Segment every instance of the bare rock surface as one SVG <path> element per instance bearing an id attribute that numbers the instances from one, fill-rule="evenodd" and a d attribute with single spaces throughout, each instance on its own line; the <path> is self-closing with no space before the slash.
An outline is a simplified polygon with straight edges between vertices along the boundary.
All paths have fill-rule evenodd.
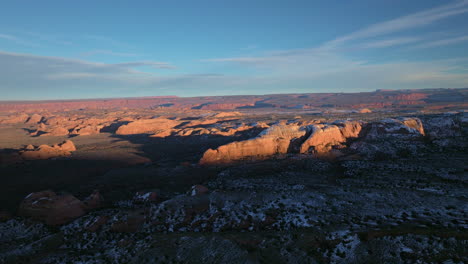
<path id="1" fill-rule="evenodd" d="M 120 126 L 116 132 L 117 135 L 127 135 L 138 134 L 153 133 L 164 130 L 171 129 L 181 123 L 178 121 L 162 118 L 156 118 L 154 119 L 147 119 L 134 121 L 129 123 L 130 124 Z"/>
<path id="2" fill-rule="evenodd" d="M 61 157 L 65 157 L 70 156 L 72 152 L 76 150 L 76 148 L 73 142 L 69 140 L 67 140 L 59 144 L 55 144 L 51 146 L 47 145 L 41 145 L 37 147 L 37 148 L 31 145 L 26 146 L 25 149 L 20 152 L 21 157 L 26 160 L 47 159 Z"/>
<path id="3" fill-rule="evenodd" d="M 58 195 L 51 191 L 40 191 L 42 192 L 32 193 L 25 197 L 19 208 L 18 214 L 22 216 L 30 217 L 34 219 L 42 221 L 48 225 L 60 225 L 71 221 L 85 214 L 84 205 L 83 203 L 72 195 L 68 194 L 62 195 Z"/>

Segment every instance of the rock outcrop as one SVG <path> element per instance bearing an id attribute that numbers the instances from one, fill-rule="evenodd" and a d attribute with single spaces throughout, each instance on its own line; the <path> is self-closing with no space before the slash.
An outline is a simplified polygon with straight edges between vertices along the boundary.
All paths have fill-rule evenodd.
<path id="1" fill-rule="evenodd" d="M 362 128 L 361 123 L 356 121 L 352 122 L 348 121 L 349 122 L 340 122 L 330 125 L 313 125 L 311 134 L 302 144 L 300 148 L 300 153 L 307 153 L 312 152 L 318 155 L 322 155 L 330 152 L 334 146 L 338 146 L 346 142 L 350 138 L 354 138 L 358 137 L 360 132 Z"/>
<path id="2" fill-rule="evenodd" d="M 41 115 L 37 114 L 34 114 L 30 116 L 26 122 L 26 124 L 36 124 L 40 123 L 43 118 Z"/>
<path id="3" fill-rule="evenodd" d="M 386 119 L 379 121 L 367 123 L 360 121 L 337 121 L 327 124 L 318 124 L 314 122 L 302 122 L 296 121 L 287 123 L 283 122 L 272 126 L 260 133 L 257 137 L 243 141 L 234 142 L 221 146 L 216 149 L 207 149 L 200 161 L 201 165 L 218 164 L 227 164 L 242 160 L 258 159 L 271 157 L 278 154 L 294 153 L 311 154 L 316 157 L 334 159 L 341 156 L 353 153 L 357 154 L 361 153 L 369 158 L 379 153 L 387 153 L 394 157 L 399 152 L 414 153 L 419 146 L 419 140 L 426 134 L 421 120 L 417 118 L 402 118 L 398 119 Z M 409 151 L 405 139 L 414 141 Z"/>
<path id="4" fill-rule="evenodd" d="M 65 136 L 69 135 L 69 130 L 66 128 L 59 126 L 51 126 L 53 127 L 49 127 L 43 130 L 38 130 L 36 134 L 37 134 L 40 136 Z"/>
<path id="5" fill-rule="evenodd" d="M 3 117 L 0 118 L 0 124 L 13 124 L 22 123 L 26 122 L 29 118 L 29 115 L 22 113 L 18 114 L 12 115 L 9 116 Z"/>
<path id="6" fill-rule="evenodd" d="M 102 125 L 88 125 L 84 126 L 78 126 L 73 129 L 70 133 L 70 135 L 79 135 L 83 136 L 86 135 L 99 134 L 101 129 L 105 126 Z"/>
<path id="7" fill-rule="evenodd" d="M 182 122 L 174 120 L 163 118 L 156 118 L 154 119 L 144 119 L 131 122 L 129 124 L 123 125 L 118 128 L 116 132 L 117 135 L 122 135 L 143 134 L 147 134 L 156 133 L 165 130 L 173 128 Z"/>
<path id="8" fill-rule="evenodd" d="M 284 123 L 279 123 L 272 126 L 262 132 L 255 138 L 243 141 L 229 143 L 229 144 L 221 146 L 216 149 L 207 149 L 199 163 L 203 165 L 214 164 L 226 164 L 245 159 L 259 159 L 271 156 L 277 154 L 285 154 L 295 145 L 295 141 L 306 136 L 309 127 L 303 127 L 293 124 L 289 125 Z"/>
<path id="9" fill-rule="evenodd" d="M 71 221 L 85 214 L 85 206 L 82 202 L 72 195 L 68 194 L 58 195 L 54 192 L 50 191 L 42 191 L 40 192 L 32 193 L 25 197 L 19 208 L 18 215 L 28 217 L 45 222 L 48 225 L 60 225 Z"/>
<path id="10" fill-rule="evenodd" d="M 369 131 L 366 136 L 369 139 L 380 139 L 386 137 L 407 138 L 411 138 L 424 136 L 424 130 L 423 125 L 420 119 L 416 118 L 407 118 L 395 119 L 389 118 L 377 122 L 373 122 L 368 124 Z"/>
<path id="11" fill-rule="evenodd" d="M 20 151 L 20 155 L 23 159 L 28 160 L 47 159 L 51 158 L 64 157 L 70 156 L 72 152 L 76 150 L 76 148 L 73 142 L 69 140 L 67 140 L 59 144 L 56 144 L 52 146 L 46 145 L 41 145 L 37 148 L 31 145 L 26 146 L 24 150 Z"/>
<path id="12" fill-rule="evenodd" d="M 202 185 L 195 185 L 191 187 L 190 194 L 192 196 L 194 196 L 206 194 L 209 192 L 209 189 L 206 187 Z"/>

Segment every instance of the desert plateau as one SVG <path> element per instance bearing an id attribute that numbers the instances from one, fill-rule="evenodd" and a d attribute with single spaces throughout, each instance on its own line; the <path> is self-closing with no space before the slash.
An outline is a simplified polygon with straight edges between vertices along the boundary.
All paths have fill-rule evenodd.
<path id="1" fill-rule="evenodd" d="M 468 140 L 467 89 L 433 89 L 340 94 L 299 94 L 252 96 L 181 98 L 176 97 L 1 103 L 0 129 L 1 187 L 0 260 L 4 263 L 342 263 L 395 263 L 419 260 L 450 259 L 467 262 L 467 148 Z"/>
<path id="2" fill-rule="evenodd" d="M 122 0 L 40 1 L 2 1 L 0 8 L 0 264 L 468 264 L 468 0 L 364 0 L 342 1 L 279 0 L 194 1 Z"/>

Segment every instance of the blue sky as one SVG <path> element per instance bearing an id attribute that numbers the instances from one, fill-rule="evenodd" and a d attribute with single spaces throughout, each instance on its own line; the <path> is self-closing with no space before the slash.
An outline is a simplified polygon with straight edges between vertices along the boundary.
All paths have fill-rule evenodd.
<path id="1" fill-rule="evenodd" d="M 189 96 L 317 92 L 356 92 L 380 89 L 447 88 L 468 87 L 468 0 L 437 1 L 433 0 L 299 1 L 242 1 L 50 1 L 10 1 L 3 3 L 0 12 L 0 100 L 27 100 L 170 95 Z"/>

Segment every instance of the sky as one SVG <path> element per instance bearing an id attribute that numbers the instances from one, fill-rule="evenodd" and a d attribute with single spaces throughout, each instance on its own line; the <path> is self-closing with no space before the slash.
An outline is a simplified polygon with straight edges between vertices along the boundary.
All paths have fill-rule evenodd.
<path id="1" fill-rule="evenodd" d="M 166 95 L 189 96 L 330 92 L 359 92 L 380 89 L 458 88 L 468 87 L 468 0 L 373 0 L 351 1 L 334 0 L 300 1 L 296 0 L 176 1 L 105 1 L 47 1 L 17 1 L 2 1 L 0 12 L 0 100 L 30 100 L 162 96 Z"/>

